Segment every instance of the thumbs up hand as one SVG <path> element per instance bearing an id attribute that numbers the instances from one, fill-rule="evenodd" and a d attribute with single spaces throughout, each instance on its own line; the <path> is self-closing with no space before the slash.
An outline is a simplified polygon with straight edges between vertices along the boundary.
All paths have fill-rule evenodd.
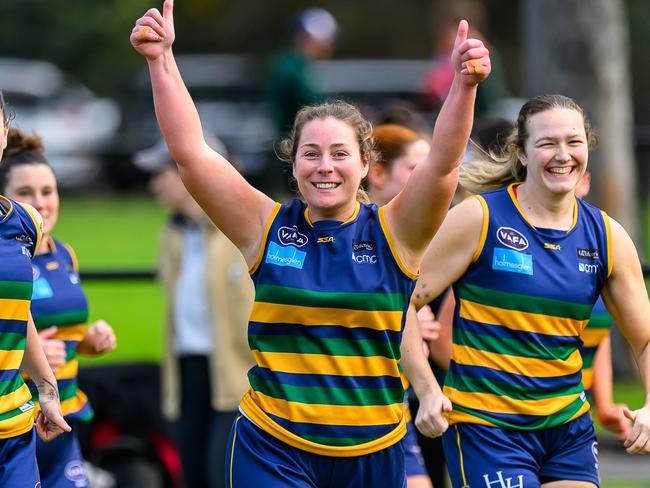
<path id="1" fill-rule="evenodd" d="M 154 8 L 149 9 L 144 15 L 137 20 L 130 36 L 130 41 L 135 50 L 148 59 L 152 61 L 160 57 L 166 50 L 170 49 L 174 41 L 175 37 L 173 14 L 173 0 L 164 0 L 162 14 L 158 9 Z"/>
<path id="2" fill-rule="evenodd" d="M 460 74 L 462 83 L 469 86 L 475 86 L 487 78 L 491 70 L 489 51 L 481 40 L 473 38 L 468 38 L 469 28 L 469 23 L 465 20 L 460 20 L 452 54 L 452 64 L 457 74 Z"/>

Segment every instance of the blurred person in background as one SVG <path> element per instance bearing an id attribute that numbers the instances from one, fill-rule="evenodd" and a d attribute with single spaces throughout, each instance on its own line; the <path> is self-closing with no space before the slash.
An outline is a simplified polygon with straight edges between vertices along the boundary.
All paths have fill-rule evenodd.
<path id="1" fill-rule="evenodd" d="M 425 94 L 424 104 L 432 109 L 437 111 L 446 97 L 454 75 L 453 67 L 449 62 L 448 53 L 453 46 L 455 37 L 456 27 L 461 19 L 467 19 L 472 27 L 471 35 L 482 40 L 490 50 L 490 56 L 492 63 L 492 71 L 490 77 L 480 85 L 477 93 L 476 116 L 479 119 L 499 111 L 499 102 L 510 95 L 504 77 L 505 70 L 495 49 L 486 39 L 489 38 L 487 13 L 484 6 L 477 0 L 441 0 L 433 4 L 431 11 L 433 38 L 433 47 L 432 66 L 423 79 Z"/>
<path id="2" fill-rule="evenodd" d="M 0 324 L 0 379 L 0 486 L 6 487 L 40 487 L 40 478 L 36 458 L 35 431 L 42 440 L 51 441 L 59 435 L 71 430 L 61 413 L 57 381 L 47 361 L 29 310 L 33 286 L 33 276 L 31 260 L 41 243 L 43 222 L 34 208 L 28 204 L 19 203 L 0 195 Z M 0 91 L 0 160 L 6 147 L 11 115 Z M 32 394 L 21 376 L 21 369 L 32 378 L 42 399 L 38 416 L 34 423 L 35 406 L 32 400 Z"/>
<path id="3" fill-rule="evenodd" d="M 333 16 L 327 11 L 321 8 L 311 8 L 302 11 L 295 16 L 291 25 L 289 45 L 280 52 L 273 61 L 268 76 L 266 87 L 267 96 L 276 130 L 278 136 L 283 137 L 290 131 L 295 115 L 301 107 L 315 103 L 319 100 L 317 81 L 312 73 L 311 64 L 313 60 L 331 57 L 337 32 L 337 24 Z"/>
<path id="4" fill-rule="evenodd" d="M 636 250 L 625 230 L 602 211 L 575 197 L 575 189 L 587 167 L 589 150 L 597 143 L 584 110 L 568 97 L 548 94 L 529 100 L 522 106 L 517 121 L 500 154 L 487 154 L 480 160 L 464 163 L 460 183 L 476 194 L 451 209 L 424 257 L 417 288 L 421 304 L 453 283 L 456 300 L 452 354 L 444 389 L 454 404 L 448 417 L 452 426 L 442 437 L 453 487 L 495 484 L 578 487 L 599 486 L 597 441 L 582 383 L 581 332 L 601 291 L 609 308 L 633 348 L 646 392 L 650 394 L 650 307 Z M 623 412 L 634 424 L 624 444 L 630 454 L 650 451 L 650 410 L 649 399 L 639 410 Z"/>
<path id="5" fill-rule="evenodd" d="M 403 486 L 405 481 L 402 439 L 405 433 L 403 391 L 399 377 L 399 363 L 407 374 L 421 402 L 415 425 L 430 436 L 439 435 L 447 428 L 443 413 L 448 406 L 425 360 L 419 330 L 402 326 L 422 254 L 446 212 L 457 182 L 458 167 L 471 129 L 476 87 L 490 72 L 489 57 L 480 40 L 467 39 L 468 24 L 460 21 L 453 56 L 457 74 L 434 129 L 431 156 L 417 166 L 403 191 L 384 207 L 366 204 L 360 185 L 374 159 L 371 124 L 351 105 L 341 101 L 306 107 L 298 111 L 291 135 L 281 145 L 283 159 L 290 163 L 302 197 L 282 205 L 250 186 L 225 158 L 205 145 L 200 118 L 174 61 L 172 46 L 174 40 L 173 1 L 165 0 L 162 13 L 154 8 L 137 20 L 130 38 L 135 49 L 147 59 L 159 124 L 185 184 L 210 217 L 244 254 L 257 291 L 249 325 L 249 339 L 257 364 L 249 373 L 250 387 L 239 406 L 242 412 L 233 425 L 227 461 L 229 486 L 333 486 Z"/>
<path id="6" fill-rule="evenodd" d="M 581 333 L 582 346 L 580 350 L 583 362 L 582 382 L 589 399 L 592 404 L 596 418 L 606 429 L 613 433 L 616 439 L 622 441 L 628 436 L 630 429 L 630 424 L 624 413 L 628 405 L 622 404 L 615 404 L 613 400 L 613 378 L 611 348 L 611 329 L 614 324 L 601 295 L 595 304 L 589 321 Z M 576 197 L 585 198 L 590 191 L 591 179 L 591 173 L 586 171 L 576 188 Z"/>
<path id="7" fill-rule="evenodd" d="M 212 223 L 183 185 L 176 166 L 164 142 L 160 141 L 157 145 L 134 154 L 134 162 L 137 167 L 152 174 L 149 187 L 160 204 L 172 213 L 161 236 L 159 254 L 159 278 L 163 286 L 166 304 L 162 382 L 163 413 L 168 420 L 176 421 L 178 444 L 186 487 L 224 487 L 224 462 L 229 432 L 237 414 L 237 407 L 248 386 L 246 374 L 254 362 L 248 346 L 246 329 L 253 301 L 254 291 L 245 260 L 237 248 Z M 224 155 L 225 148 L 219 139 L 205 135 L 209 145 Z"/>
<path id="8" fill-rule="evenodd" d="M 93 413 L 87 397 L 77 386 L 78 366 L 77 354 L 97 355 L 112 351 L 117 346 L 113 328 L 102 319 L 88 325 L 88 302 L 80 283 L 77 256 L 69 245 L 56 239 L 52 235 L 59 214 L 59 197 L 55 175 L 44 154 L 44 148 L 38 135 L 30 136 L 16 129 L 9 130 L 7 147 L 0 168 L 0 191 L 16 201 L 26 203 L 36 208 L 43 220 L 43 235 L 32 262 L 34 280 L 31 307 L 31 312 L 48 362 L 56 376 L 59 388 L 62 412 L 67 422 L 74 428 L 76 423 L 90 421 Z M 82 488 L 88 485 L 77 435 L 74 430 L 46 443 L 37 439 L 36 454 L 43 486 L 55 488 Z M 27 382 L 36 403 L 40 398 L 38 390 L 32 381 Z"/>
<path id="9" fill-rule="evenodd" d="M 373 127 L 373 136 L 378 157 L 369 169 L 367 180 L 368 194 L 370 201 L 380 206 L 386 205 L 390 201 L 404 188 L 413 170 L 419 162 L 425 161 L 430 150 L 430 146 L 426 138 L 407 128 L 396 124 L 384 124 Z M 411 417 L 408 400 L 408 380 L 402 372 L 401 378 L 405 389 L 404 403 L 407 428 L 407 432 L 403 441 L 405 452 L 405 469 L 408 488 L 428 488 L 432 487 L 417 439 L 416 430 Z"/>

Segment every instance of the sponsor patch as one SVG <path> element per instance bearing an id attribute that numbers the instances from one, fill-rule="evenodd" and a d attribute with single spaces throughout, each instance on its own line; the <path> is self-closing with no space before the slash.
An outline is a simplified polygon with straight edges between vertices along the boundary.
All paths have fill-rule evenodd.
<path id="1" fill-rule="evenodd" d="M 498 241 L 505 246 L 518 251 L 522 251 L 528 248 L 529 244 L 525 236 L 520 232 L 513 228 L 509 227 L 499 227 L 496 233 Z"/>
<path id="2" fill-rule="evenodd" d="M 493 256 L 492 269 L 529 275 L 533 275 L 533 259 L 532 255 L 523 253 L 509 249 L 499 248 L 494 248 Z"/>
<path id="3" fill-rule="evenodd" d="M 590 274 L 597 273 L 599 270 L 599 265 L 597 264 L 584 263 L 580 262 L 579 264 L 578 262 L 578 270 L 581 272 Z"/>
<path id="4" fill-rule="evenodd" d="M 335 238 L 332 236 L 322 236 L 317 238 L 317 243 L 331 243 L 335 241 Z"/>
<path id="5" fill-rule="evenodd" d="M 31 400 L 23 404 L 18 407 L 21 411 L 21 412 L 25 412 L 33 409 L 34 408 L 34 404 Z"/>
<path id="6" fill-rule="evenodd" d="M 377 262 L 377 256 L 373 254 L 374 255 L 360 254 L 355 254 L 353 251 L 352 256 L 352 260 L 358 264 L 376 264 Z"/>
<path id="7" fill-rule="evenodd" d="M 291 227 L 282 226 L 278 230 L 278 237 L 281 244 L 285 245 L 292 245 L 297 247 L 301 247 L 307 244 L 308 240 L 307 236 L 299 232 L 298 231 L 295 225 Z"/>
<path id="8" fill-rule="evenodd" d="M 374 242 L 370 241 L 362 241 L 354 242 L 353 240 L 353 251 L 357 252 L 358 251 L 373 251 L 375 247 L 374 246 Z"/>
<path id="9" fill-rule="evenodd" d="M 25 234 L 22 234 L 16 237 L 16 241 L 27 244 L 32 245 L 33 245 L 33 241 L 31 237 Z"/>
<path id="10" fill-rule="evenodd" d="M 583 259 L 598 260 L 599 258 L 599 249 L 591 249 L 577 248 L 577 254 L 578 258 Z"/>
<path id="11" fill-rule="evenodd" d="M 46 278 L 41 276 L 33 282 L 32 300 L 35 300 L 51 298 L 54 296 L 53 290 L 49 284 Z"/>
<path id="12" fill-rule="evenodd" d="M 80 486 L 87 486 L 81 483 L 86 481 L 87 479 L 84 469 L 83 464 L 80 460 L 72 460 L 66 464 L 64 471 L 65 477 L 69 480 L 80 484 Z"/>
<path id="13" fill-rule="evenodd" d="M 292 246 L 281 246 L 272 241 L 270 241 L 265 260 L 265 262 L 273 265 L 293 267 L 299 269 L 303 268 L 306 252 L 300 251 Z"/>

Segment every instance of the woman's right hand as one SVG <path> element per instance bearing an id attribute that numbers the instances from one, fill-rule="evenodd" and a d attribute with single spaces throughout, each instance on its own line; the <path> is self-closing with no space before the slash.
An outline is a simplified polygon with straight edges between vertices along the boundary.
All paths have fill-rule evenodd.
<path id="1" fill-rule="evenodd" d="M 173 0 L 164 0 L 162 15 L 158 9 L 154 8 L 149 9 L 142 17 L 137 20 L 130 36 L 130 42 L 136 51 L 151 61 L 158 59 L 164 52 L 170 49 L 174 41 L 175 37 L 173 14 Z"/>

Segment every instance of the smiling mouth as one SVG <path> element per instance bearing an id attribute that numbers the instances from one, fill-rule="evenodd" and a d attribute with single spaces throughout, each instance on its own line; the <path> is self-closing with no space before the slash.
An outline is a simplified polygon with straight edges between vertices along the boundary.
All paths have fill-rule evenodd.
<path id="1" fill-rule="evenodd" d="M 574 168 L 573 166 L 566 166 L 564 167 L 558 167 L 548 168 L 547 171 L 552 174 L 557 175 L 564 175 L 568 174 L 572 172 Z"/>
<path id="2" fill-rule="evenodd" d="M 318 189 L 332 189 L 337 188 L 340 184 L 341 183 L 328 182 L 326 183 L 312 183 L 313 187 L 314 186 Z"/>

